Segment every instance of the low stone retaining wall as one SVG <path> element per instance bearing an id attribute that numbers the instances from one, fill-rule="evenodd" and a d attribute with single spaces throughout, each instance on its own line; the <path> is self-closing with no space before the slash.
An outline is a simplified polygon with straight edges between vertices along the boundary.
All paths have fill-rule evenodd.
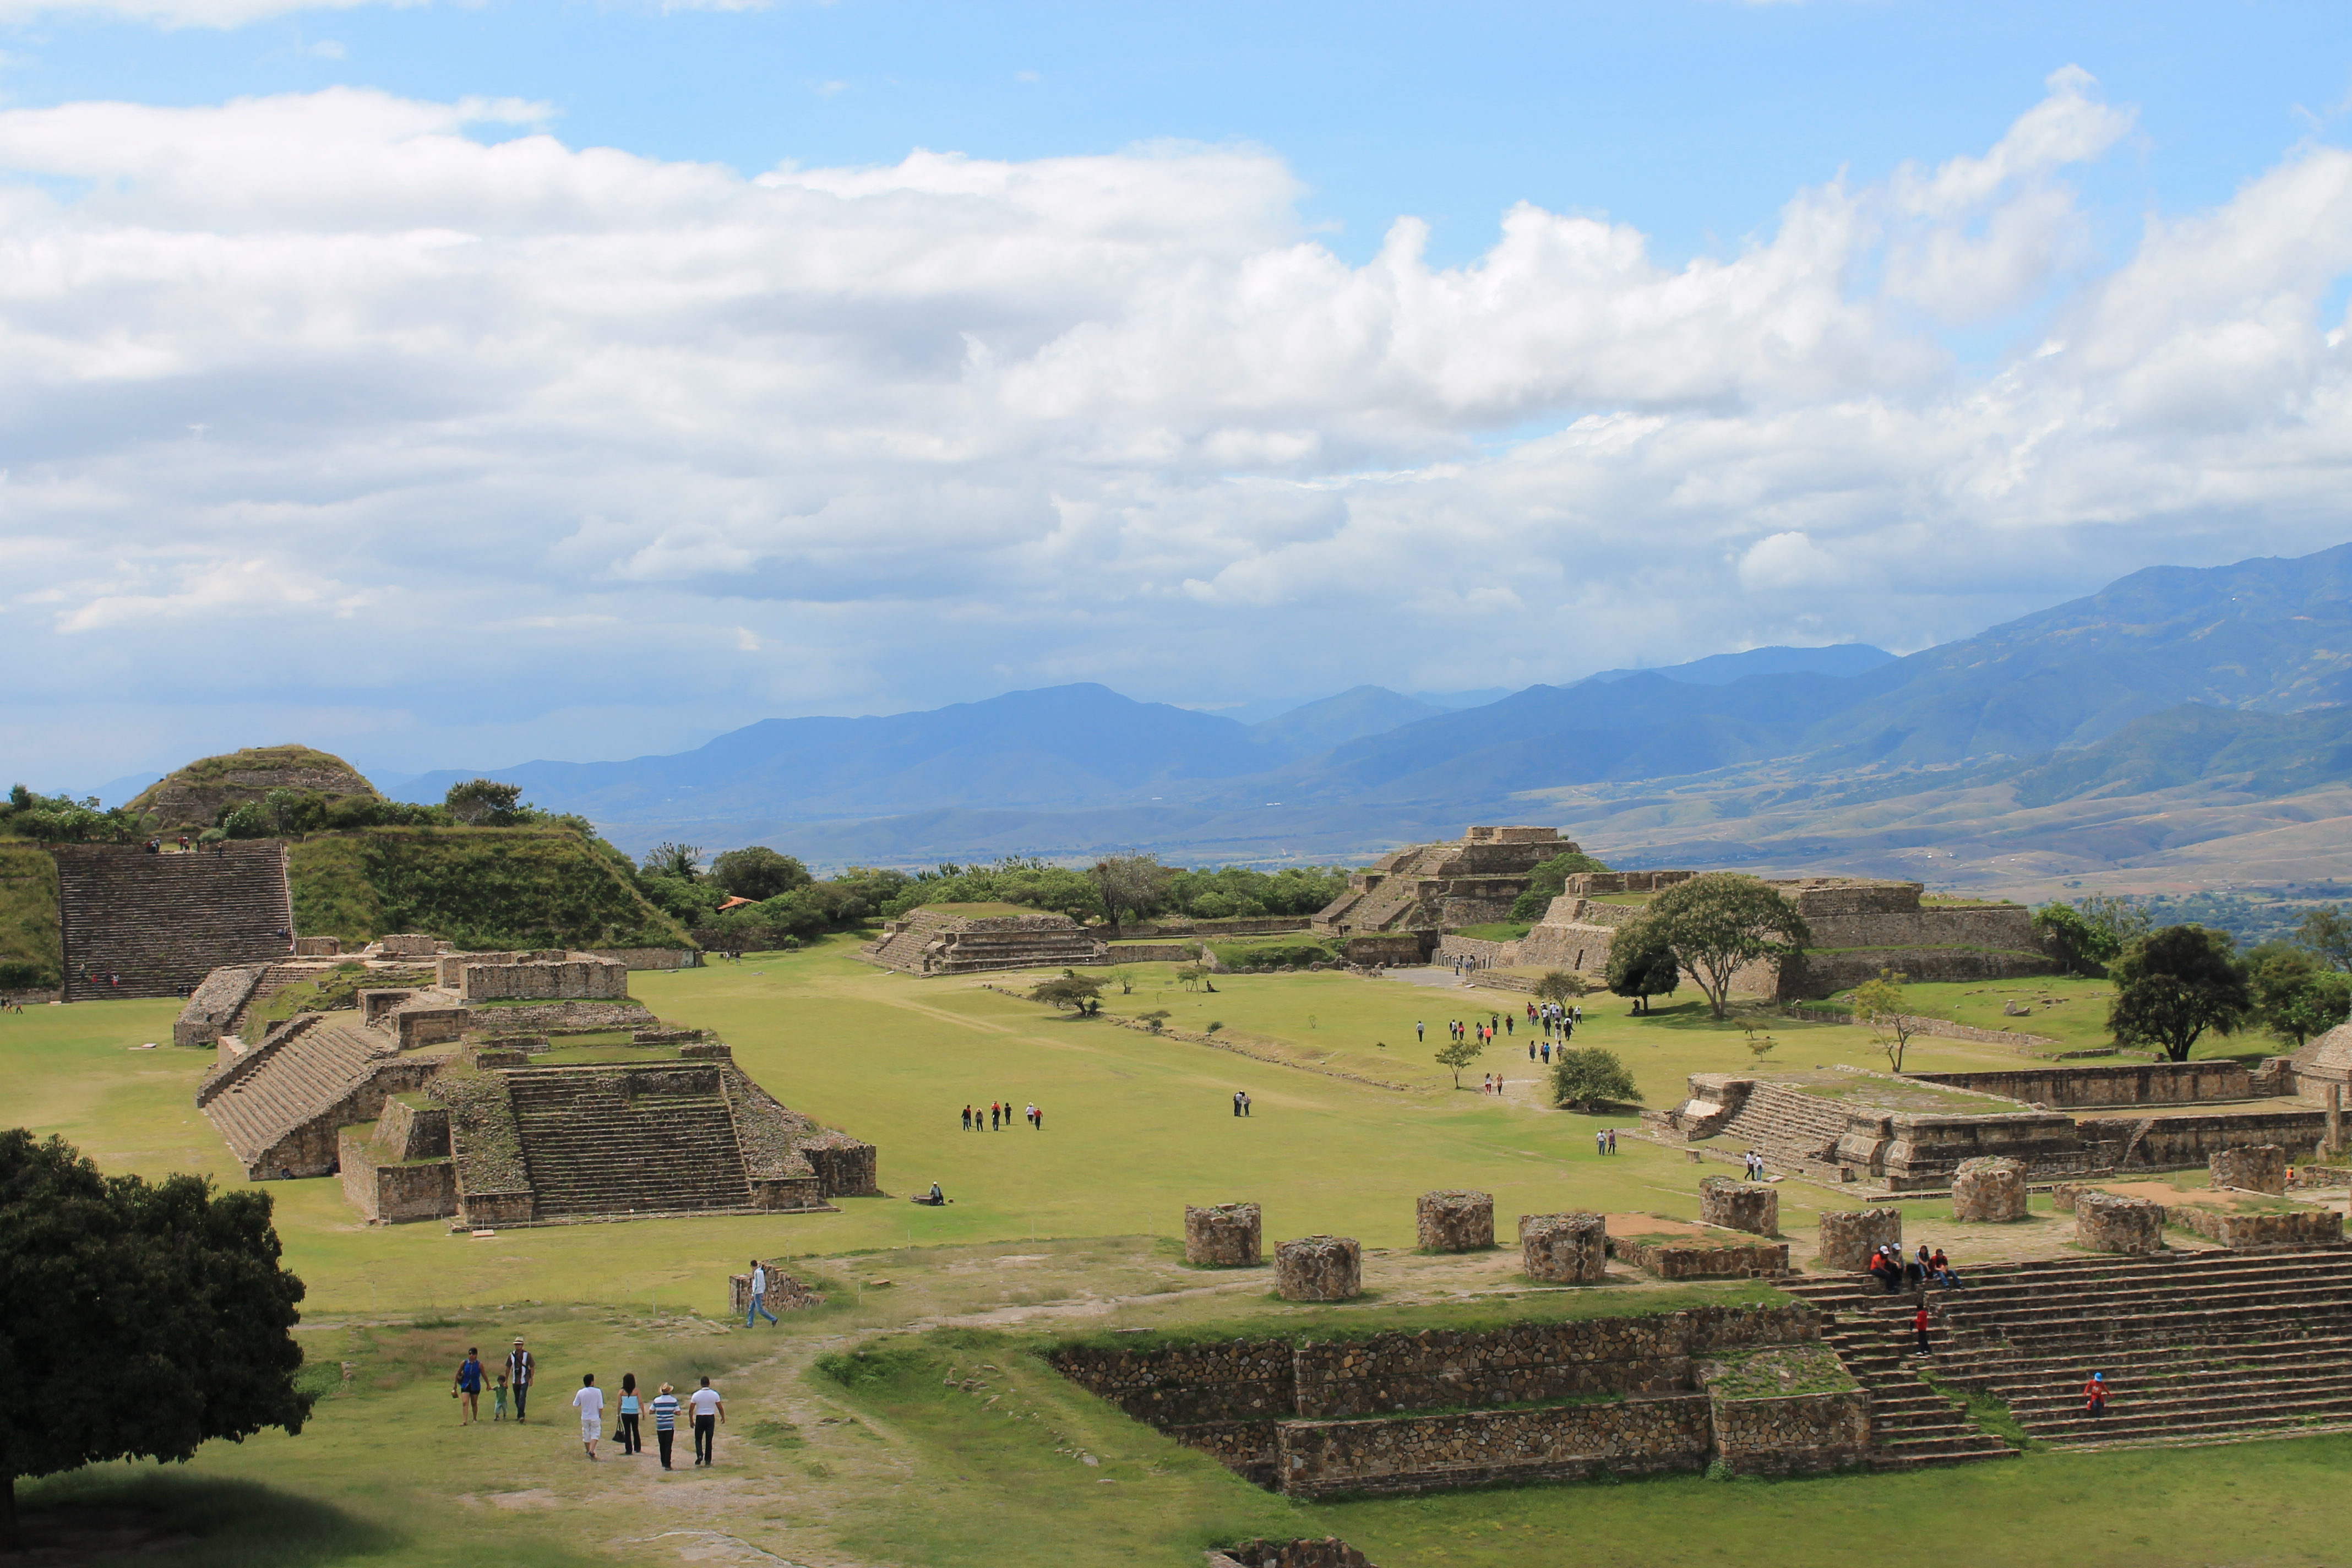
<path id="1" fill-rule="evenodd" d="M 2212 1186 L 2281 1195 L 2285 1193 L 2287 1163 L 2285 1151 L 2277 1145 L 2257 1144 L 2216 1152 L 2210 1159 L 2210 1179 Z"/>
<path id="2" fill-rule="evenodd" d="M 1419 965 L 1426 962 L 1429 952 L 1423 937 L 1415 932 L 1352 935 L 1347 938 L 1344 952 L 1345 961 L 1350 964 L 1367 967 Z"/>
<path id="3" fill-rule="evenodd" d="M 1602 1474 L 1627 1475 L 1703 1468 L 1711 1447 L 1712 1409 L 1707 1396 L 1693 1394 L 1608 1404 L 1324 1423 L 1284 1423 L 1278 1430 L 1281 1489 L 1289 1496 L 1308 1498 L 1340 1493 L 1395 1494 L 1510 1482 L 1584 1479 Z"/>
<path id="4" fill-rule="evenodd" d="M 1308 931 L 1311 924 L 1311 916 L 1268 916 L 1208 920 L 1165 918 L 1122 926 L 1115 941 L 1187 937 L 1212 940 L 1230 936 L 1287 934 Z M 1108 928 L 1097 925 L 1086 928 L 1089 935 L 1107 936 Z"/>
<path id="5" fill-rule="evenodd" d="M 1788 1273 L 1788 1244 L 1759 1242 L 1753 1245 L 1718 1246 L 1697 1240 L 1687 1244 L 1648 1238 L 1615 1238 L 1609 1244 L 1615 1256 L 1665 1279 L 1749 1278 L 1770 1278 Z"/>
<path id="6" fill-rule="evenodd" d="M 1860 1211 L 1825 1211 L 1820 1216 L 1818 1255 L 1821 1265 L 1831 1269 L 1861 1270 L 1879 1246 L 1900 1246 L 1903 1237 L 1901 1211 L 1894 1208 L 1874 1208 Z"/>
<path id="7" fill-rule="evenodd" d="M 2061 1043 L 2054 1038 L 2011 1031 L 1988 1029 L 1930 1017 L 1904 1016 L 1904 1019 L 1912 1033 L 2029 1050 Z M 1859 1021 L 1851 1013 L 1832 1008 L 1818 1008 L 1792 1005 L 1783 1009 L 1788 1016 L 1819 1023 L 1859 1026 Z M 1957 1078 L 1974 1076 L 2002 1076 L 1997 1075 L 1943 1075 Z M 1939 1075 L 1906 1075 L 1928 1079 Z"/>
<path id="8" fill-rule="evenodd" d="M 2215 1153 L 2235 1148 L 2264 1144 L 2280 1146 L 2291 1158 L 2300 1159 L 2315 1151 L 2326 1131 L 2326 1111 L 2316 1109 L 2309 1111 L 2255 1111 L 2151 1118 L 2136 1141 L 2129 1168 L 2175 1169 L 2207 1165 Z"/>
<path id="9" fill-rule="evenodd" d="M 2247 1067 L 2243 1063 L 2217 1061 L 2074 1067 L 2002 1071 L 1908 1074 L 1919 1081 L 1984 1092 L 2057 1109 L 2164 1105 L 2251 1099 L 2255 1093 Z"/>
<path id="10" fill-rule="evenodd" d="M 1516 956 L 1516 943 L 1448 934 L 1439 940 L 1436 950 L 1436 962 L 1443 963 L 1457 959 L 1468 960 L 1485 967 L 1491 967 L 1510 963 Z"/>
<path id="11" fill-rule="evenodd" d="M 2299 1212 L 2222 1214 L 2189 1205 L 2173 1205 L 2165 1209 L 2167 1223 L 2185 1228 L 2229 1248 L 2334 1244 L 2343 1240 L 2345 1215 L 2333 1210 L 2310 1209 Z"/>
<path id="12" fill-rule="evenodd" d="M 2026 1169 L 2020 1162 L 2003 1158 L 1965 1160 L 1957 1169 L 1952 1190 L 1955 1220 L 1969 1223 L 2003 1223 L 2022 1220 L 2028 1216 Z"/>
<path id="13" fill-rule="evenodd" d="M 379 1124 L 360 1123 L 339 1128 L 337 1152 L 341 1184 L 345 1195 L 365 1221 L 375 1224 L 395 1224 L 445 1218 L 458 1212 L 455 1163 L 446 1157 L 407 1163 L 390 1140 L 378 1140 Z"/>
<path id="14" fill-rule="evenodd" d="M 1417 1245 L 1426 1251 L 1454 1253 L 1490 1248 L 1495 1246 L 1494 1201 L 1492 1194 L 1465 1190 L 1445 1190 L 1422 1194 L 1416 1204 Z"/>
<path id="15" fill-rule="evenodd" d="M 1702 1223 L 1769 1237 L 1778 1235 L 1778 1192 L 1768 1185 L 1711 1176 L 1702 1179 L 1699 1187 Z"/>
<path id="16" fill-rule="evenodd" d="M 781 1314 L 787 1311 L 813 1310 L 823 1305 L 824 1300 L 822 1294 L 810 1289 L 794 1277 L 771 1262 L 765 1265 L 768 1278 L 763 1303 L 770 1311 Z M 730 1275 L 730 1315 L 740 1317 L 750 1312 L 751 1276 L 748 1273 Z"/>
<path id="17" fill-rule="evenodd" d="M 1377 1568 L 1364 1555 L 1336 1537 L 1318 1540 L 1269 1541 L 1261 1539 L 1247 1542 L 1207 1554 L 1206 1568 Z"/>
<path id="18" fill-rule="evenodd" d="M 700 966 L 702 954 L 693 949 L 677 948 L 619 948 L 583 950 L 591 957 L 622 963 L 630 971 L 673 971 Z"/>
<path id="19" fill-rule="evenodd" d="M 1867 1394 L 1856 1390 L 1765 1398 L 1714 1401 L 1710 1411 L 1716 1457 L 1735 1474 L 1782 1475 L 1822 1472 L 1855 1466 L 1867 1460 L 1871 1439 L 1871 1414 Z"/>
<path id="20" fill-rule="evenodd" d="M 1361 1248 L 1356 1239 L 1319 1235 L 1279 1243 L 1276 1250 L 1276 1292 L 1282 1299 L 1298 1301 L 1337 1301 L 1353 1299 L 1361 1292 Z"/>
<path id="21" fill-rule="evenodd" d="M 1541 979 L 1538 976 L 1501 970 L 1482 969 L 1473 971 L 1465 976 L 1466 983 L 1474 986 L 1525 994 L 1533 994 Z"/>
<path id="22" fill-rule="evenodd" d="M 1201 943 L 1181 942 L 1138 942 L 1114 944 L 1108 951 L 1108 962 L 1113 965 L 1128 963 L 1152 963 L 1157 962 L 1189 963 L 1196 962 L 1201 957 Z"/>
<path id="23" fill-rule="evenodd" d="M 1258 1265 L 1262 1260 L 1262 1222 L 1260 1206 L 1250 1202 L 1197 1206 L 1186 1205 L 1184 1219 L 1186 1261 L 1196 1265 L 1218 1267 L 1243 1267 Z"/>
<path id="24" fill-rule="evenodd" d="M 2127 1255 L 2149 1254 L 2163 1250 L 2162 1232 L 2168 1212 L 2163 1205 L 2085 1188 L 2075 1195 L 2076 1243 L 2091 1251 Z"/>

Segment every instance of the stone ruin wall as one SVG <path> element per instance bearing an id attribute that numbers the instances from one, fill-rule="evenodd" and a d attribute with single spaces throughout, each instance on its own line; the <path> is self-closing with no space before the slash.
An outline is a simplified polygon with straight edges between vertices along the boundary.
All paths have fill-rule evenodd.
<path id="1" fill-rule="evenodd" d="M 1702 1469 L 1711 1448 L 1712 1410 L 1708 1395 L 1693 1394 L 1654 1397 L 1632 1403 L 1326 1423 L 1285 1423 L 1278 1428 L 1280 1488 L 1288 1496 L 1311 1498 L 1341 1493 L 1391 1495 L 1466 1487 Z"/>
<path id="2" fill-rule="evenodd" d="M 1351 1300 L 1361 1292 L 1361 1248 L 1354 1238 L 1318 1235 L 1279 1243 L 1276 1250 L 1276 1294 L 1286 1300 L 1318 1302 Z"/>
<path id="3" fill-rule="evenodd" d="M 2210 1184 L 2213 1186 L 2283 1196 L 2286 1189 L 2287 1152 L 2274 1144 L 2252 1144 L 2214 1152 L 2210 1159 Z"/>
<path id="4" fill-rule="evenodd" d="M 2162 1234 L 2166 1218 L 2165 1206 L 2148 1201 L 2096 1191 L 2083 1191 L 2076 1194 L 2074 1205 L 2077 1244 L 2088 1251 L 2126 1255 L 2145 1255 L 2164 1250 Z"/>
<path id="5" fill-rule="evenodd" d="M 1749 1245 L 1680 1244 L 1671 1240 L 1617 1238 L 1609 1243 L 1613 1255 L 1665 1280 L 1705 1279 L 1776 1278 L 1789 1273 L 1789 1247 L 1785 1242 L 1759 1242 Z"/>
<path id="6" fill-rule="evenodd" d="M 1522 1251 L 1522 1270 L 1530 1279 L 1551 1284 L 1597 1284 L 1606 1278 L 1607 1240 L 1604 1216 L 1589 1212 L 1519 1216 L 1518 1232 Z"/>
<path id="7" fill-rule="evenodd" d="M 1316 1540 L 1271 1541 L 1258 1538 L 1208 1553 L 1205 1568 L 1377 1568 L 1364 1555 L 1336 1537 Z"/>
<path id="8" fill-rule="evenodd" d="M 1205 1267 L 1251 1267 L 1262 1262 L 1262 1218 L 1260 1206 L 1253 1202 L 1187 1206 L 1185 1210 L 1185 1252 L 1187 1262 Z"/>
<path id="9" fill-rule="evenodd" d="M 1872 1253 L 1882 1246 L 1900 1246 L 1903 1239 L 1902 1214 L 1899 1209 L 1881 1207 L 1858 1211 L 1825 1211 L 1821 1214 L 1819 1226 L 1818 1262 L 1832 1270 L 1851 1271 L 1863 1269 Z"/>
<path id="10" fill-rule="evenodd" d="M 1494 1201 L 1492 1194 L 1469 1190 L 1442 1190 L 1422 1194 L 1416 1202 L 1416 1236 L 1418 1247 L 1433 1253 L 1455 1253 L 1490 1249 L 1495 1246 Z"/>
<path id="11" fill-rule="evenodd" d="M 1963 1223 L 2009 1223 L 2028 1218 L 2027 1170 L 2019 1161 L 1998 1157 L 1973 1159 L 1960 1163 L 1953 1179 L 1952 1196 L 1955 1220 Z"/>
<path id="12" fill-rule="evenodd" d="M 628 967 L 624 963 L 577 956 L 546 960 L 533 955 L 529 961 L 505 963 L 443 960 L 440 965 L 444 988 L 455 989 L 463 1001 L 528 1000 L 621 1001 L 628 998 Z M 449 970 L 455 965 L 460 968 L 459 984 L 451 988 Z"/>
<path id="13" fill-rule="evenodd" d="M 1998 1095 L 2029 1104 L 2039 1103 L 2056 1109 L 2087 1109 L 2179 1104 L 2253 1098 L 2255 1090 L 2247 1067 L 2237 1061 L 2066 1067 L 1947 1073 L 1927 1072 L 1904 1075 L 1920 1081 Z"/>

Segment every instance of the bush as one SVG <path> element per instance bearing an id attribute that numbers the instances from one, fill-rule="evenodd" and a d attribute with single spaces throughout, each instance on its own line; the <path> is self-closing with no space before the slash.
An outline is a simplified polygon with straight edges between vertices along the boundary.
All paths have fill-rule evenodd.
<path id="1" fill-rule="evenodd" d="M 1599 1047 L 1557 1052 L 1552 1070 L 1553 1095 L 1556 1104 L 1594 1107 L 1610 1104 L 1638 1104 L 1642 1097 L 1630 1071 L 1614 1053 Z"/>
<path id="2" fill-rule="evenodd" d="M 721 853 L 712 864 L 708 879 L 730 895 L 762 901 L 811 884 L 814 879 L 802 861 L 765 846 L 755 845 Z"/>
<path id="3" fill-rule="evenodd" d="M 1542 919 L 1551 900 L 1563 892 L 1567 876 L 1585 872 L 1604 872 L 1611 869 L 1599 860 L 1574 849 L 1554 857 L 1536 867 L 1530 874 L 1529 888 L 1515 901 L 1509 915 L 1510 921 L 1532 923 Z"/>
<path id="4" fill-rule="evenodd" d="M 1210 944 L 1219 961 L 1231 970 L 1260 970 L 1320 963 L 1329 963 L 1339 961 L 1339 951 L 1335 943 L 1304 937 L 1276 939 L 1261 942 L 1232 942 Z"/>

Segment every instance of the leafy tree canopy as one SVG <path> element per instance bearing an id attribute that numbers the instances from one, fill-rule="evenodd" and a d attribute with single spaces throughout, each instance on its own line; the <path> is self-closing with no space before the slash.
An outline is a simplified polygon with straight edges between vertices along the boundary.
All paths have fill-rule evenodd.
<path id="1" fill-rule="evenodd" d="M 722 852 L 711 864 L 708 879 L 726 894 L 761 901 L 791 890 L 809 886 L 814 879 L 802 860 L 765 846 L 752 846 Z"/>
<path id="2" fill-rule="evenodd" d="M 1614 1053 L 1598 1047 L 1570 1049 L 1556 1053 L 1551 1075 L 1554 1103 L 1591 1108 L 1610 1104 L 1638 1104 L 1643 1098 L 1629 1069 Z"/>
<path id="3" fill-rule="evenodd" d="M 1475 1062 L 1483 1055 L 1484 1046 L 1473 1031 L 1465 1031 L 1461 1039 L 1450 1038 L 1437 1049 L 1433 1058 L 1439 1064 L 1452 1070 L 1455 1089 L 1461 1088 L 1460 1076 L 1462 1069 Z"/>
<path id="4" fill-rule="evenodd" d="M 1588 986 L 1582 977 L 1570 971 L 1549 971 L 1537 981 L 1534 994 L 1542 1001 L 1566 1003 L 1583 995 Z"/>
<path id="5" fill-rule="evenodd" d="M 1811 943 L 1810 933 L 1795 905 L 1760 879 L 1729 872 L 1709 872 L 1672 887 L 1655 897 L 1643 919 L 1701 987 L 1717 1019 L 1726 1017 L 1729 985 L 1738 968 L 1759 960 L 1792 958 Z"/>
<path id="6" fill-rule="evenodd" d="M 2352 971 L 2352 922 L 2336 905 L 2326 905 L 2305 913 L 2295 936 L 2298 943 L 2319 956 L 2329 965 L 2338 970 Z"/>
<path id="7" fill-rule="evenodd" d="M 2254 1017 L 2276 1037 L 2300 1048 L 2308 1039 L 2342 1024 L 2352 1012 L 2352 976 L 2329 968 L 2308 949 L 2284 943 L 2264 943 L 2244 955 Z"/>
<path id="8" fill-rule="evenodd" d="M 1051 1003 L 1057 1010 L 1074 1010 L 1081 1016 L 1093 1016 L 1099 1011 L 1101 983 L 1089 977 L 1079 976 L 1072 970 L 1066 969 L 1061 976 L 1038 983 L 1031 991 L 1031 1000 Z"/>
<path id="9" fill-rule="evenodd" d="M 451 785 L 445 797 L 445 806 L 457 820 L 468 826 L 506 826 L 517 821 L 524 810 L 520 803 L 520 786 L 481 777 Z"/>
<path id="10" fill-rule="evenodd" d="M 15 1481 L 130 1458 L 184 1462 L 207 1439 L 240 1440 L 270 1426 L 299 1434 L 313 1402 L 293 1385 L 303 1354 L 290 1335 L 304 1286 L 281 1267 L 268 1195 L 247 1189 L 215 1194 L 204 1178 L 179 1174 L 151 1184 L 134 1176 L 105 1177 L 70 1145 L 18 1129 L 0 1132 L 0 1385 L 11 1391 L 10 1420 L 0 1424 L 0 1532 L 15 1536 Z"/>
<path id="11" fill-rule="evenodd" d="M 2178 925 L 2153 931 L 2128 945 L 2108 968 L 2118 993 L 2109 1010 L 2109 1025 L 2116 1040 L 2127 1047 L 2158 1047 L 2172 1061 L 2186 1061 L 2199 1038 L 2208 1031 L 2225 1036 L 2235 1031 L 2253 1005 L 2247 973 L 2230 934 L 2194 925 Z"/>
<path id="12" fill-rule="evenodd" d="M 641 868 L 646 877 L 665 878 L 688 882 L 698 882 L 703 879 L 702 863 L 704 852 L 701 847 L 664 840 L 646 852 L 641 863 Z"/>
<path id="13" fill-rule="evenodd" d="M 1618 927 L 1613 933 L 1605 979 L 1611 992 L 1637 1000 L 1637 1011 L 1645 1011 L 1650 995 L 1671 995 L 1678 987 L 1682 968 L 1662 929 L 1643 916 Z"/>

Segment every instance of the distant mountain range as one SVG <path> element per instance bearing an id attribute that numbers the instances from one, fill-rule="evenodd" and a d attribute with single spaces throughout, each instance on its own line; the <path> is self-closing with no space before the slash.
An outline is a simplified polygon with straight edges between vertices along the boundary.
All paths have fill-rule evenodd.
<path id="1" fill-rule="evenodd" d="M 424 774 L 393 792 L 426 800 L 480 771 L 520 784 L 539 805 L 588 815 L 626 847 L 681 837 L 712 847 L 766 841 L 821 862 L 917 862 L 1019 853 L 1072 856 L 1138 847 L 1195 861 L 1347 858 L 1484 819 L 1580 823 L 1592 848 L 1621 858 L 1709 853 L 1720 860 L 1894 864 L 1934 853 L 1936 814 L 1948 826 L 2147 796 L 2202 803 L 2268 801 L 2352 782 L 2352 543 L 2298 559 L 2140 571 L 2095 594 L 1904 658 L 1864 646 L 1759 648 L 1659 669 L 1607 671 L 1564 687 L 1538 686 L 1470 707 L 1363 686 L 1252 723 L 1128 699 L 1097 684 L 1058 687 L 889 718 L 766 720 L 677 755 L 593 763 L 543 763 Z M 2039 853 L 2067 858 L 2055 816 Z M 2117 857 L 2082 850 L 2083 867 L 2114 866 Z"/>

